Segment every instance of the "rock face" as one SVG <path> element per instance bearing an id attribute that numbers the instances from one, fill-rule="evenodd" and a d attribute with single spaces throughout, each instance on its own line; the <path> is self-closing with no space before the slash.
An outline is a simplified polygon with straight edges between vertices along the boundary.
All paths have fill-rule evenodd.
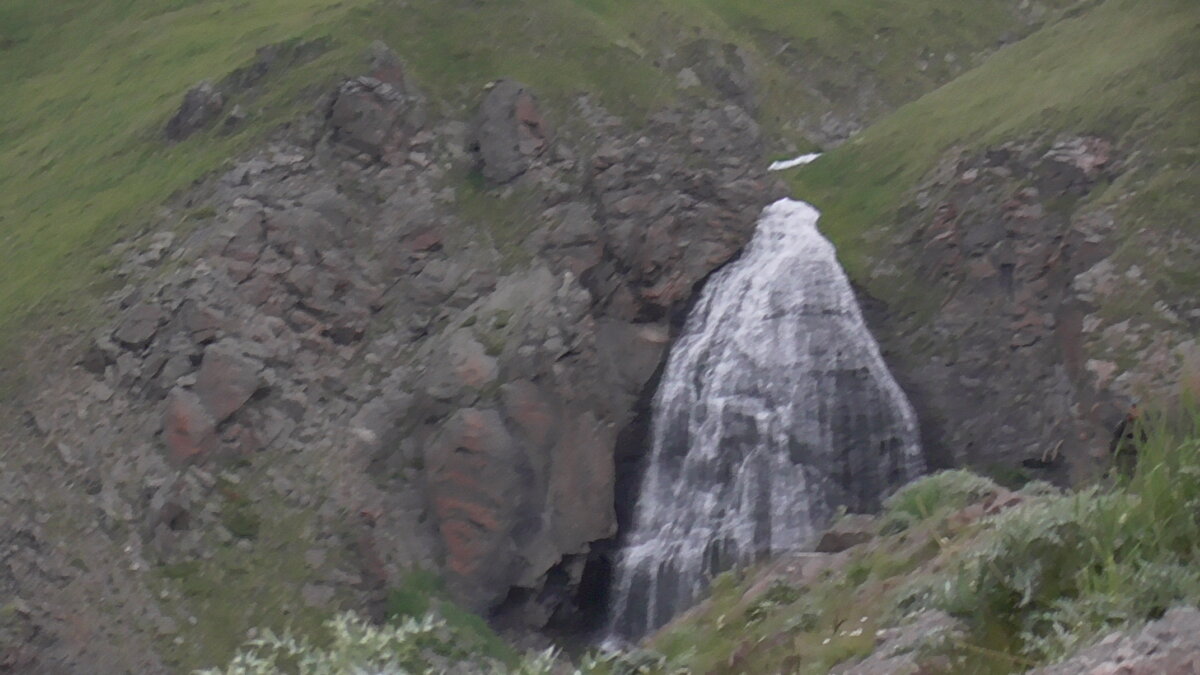
<path id="1" fill-rule="evenodd" d="M 1125 162 L 1109 140 L 1091 136 L 1068 136 L 1049 142 L 1012 142 L 969 156 L 952 155 L 921 185 L 912 208 L 887 253 L 875 261 L 869 282 L 900 290 L 901 306 L 905 295 L 933 293 L 937 300 L 928 312 L 902 314 L 868 304 L 870 321 L 886 350 L 895 356 L 897 375 L 909 393 L 925 427 L 926 447 L 935 466 L 966 465 L 1010 475 L 1015 472 L 1064 483 L 1106 463 L 1107 446 L 1132 397 L 1155 398 L 1169 393 L 1190 372 L 1200 372 L 1200 355 L 1185 316 L 1196 303 L 1190 298 L 1148 309 L 1147 324 L 1116 319 L 1099 309 L 1119 296 L 1136 297 L 1149 286 L 1139 268 L 1124 268 L 1116 249 L 1117 226 L 1110 207 L 1083 206 L 1080 199 L 1125 172 Z M 1184 265 L 1174 251 L 1195 250 L 1195 244 L 1178 238 L 1171 245 L 1146 231 L 1141 246 L 1160 251 L 1163 264 Z M 907 290 L 896 275 L 902 269 L 913 282 Z M 1124 369 L 1116 362 L 1131 357 Z"/>
<path id="2" fill-rule="evenodd" d="M 159 569 L 210 569 L 215 553 L 232 550 L 255 561 L 273 560 L 280 547 L 308 546 L 286 556 L 307 561 L 302 578 L 266 572 L 255 592 L 300 599 L 299 613 L 353 605 L 379 613 L 386 590 L 414 569 L 436 569 L 462 603 L 524 631 L 577 616 L 578 587 L 598 543 L 615 535 L 617 464 L 636 459 L 642 447 L 630 436 L 678 319 L 699 282 L 742 249 L 761 207 L 783 192 L 763 171 L 759 130 L 741 107 L 720 102 L 661 112 L 635 137 L 592 101 L 579 101 L 596 138 L 554 139 L 527 88 L 503 81 L 484 94 L 478 124 L 425 116 L 426 106 L 396 61 L 375 49 L 372 74 L 342 83 L 292 139 L 276 141 L 182 199 L 175 208 L 209 213 L 181 236 L 162 232 L 121 244 L 123 288 L 107 300 L 114 321 L 78 351 L 82 367 L 45 381 L 29 404 L 29 436 L 14 443 L 54 446 L 80 491 L 69 496 L 48 486 L 13 489 L 30 515 L 67 508 L 99 509 L 106 525 L 73 538 L 73 550 L 90 550 L 87 574 L 63 564 L 71 593 L 50 594 L 42 575 L 22 572 L 13 583 L 22 597 L 42 598 L 27 619 L 35 629 L 61 638 L 42 660 L 120 671 L 128 658 L 103 646 L 182 631 L 178 617 L 197 615 L 201 628 L 209 618 L 182 594 L 150 594 L 136 574 Z M 456 207 L 451 173 L 482 159 L 489 181 L 520 181 L 527 199 L 489 192 L 486 198 L 521 214 L 518 224 L 470 220 Z M 121 639 L 70 641 L 55 618 L 67 606 Z M 71 553 L 46 543 L 43 558 L 69 560 Z M 288 526 L 303 532 L 268 544 Z M 583 156 L 574 143 L 602 149 Z M 505 241 L 501 227 L 523 233 Z"/>

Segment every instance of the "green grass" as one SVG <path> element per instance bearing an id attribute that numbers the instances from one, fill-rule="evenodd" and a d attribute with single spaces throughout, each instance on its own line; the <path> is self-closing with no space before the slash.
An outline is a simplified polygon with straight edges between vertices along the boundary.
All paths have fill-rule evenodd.
<path id="1" fill-rule="evenodd" d="M 916 523 L 944 515 L 990 495 L 999 492 L 1000 488 L 991 480 L 964 470 L 947 470 L 932 475 L 904 486 L 885 501 L 881 529 L 885 532 L 899 532 Z"/>
<path id="2" fill-rule="evenodd" d="M 461 0 L 119 0 L 110 2 L 9 0 L 0 7 L 0 78 L 7 86 L 0 103 L 0 364 L 26 331 L 57 331 L 65 325 L 85 324 L 96 295 L 112 287 L 110 244 L 145 227 L 188 227 L 187 215 L 165 224 L 156 211 L 169 198 L 251 148 L 274 129 L 304 113 L 338 77 L 362 71 L 361 49 L 377 37 L 395 46 L 422 87 L 453 114 L 464 114 L 487 80 L 508 75 L 533 85 L 559 122 L 570 128 L 570 98 L 585 91 L 635 123 L 647 113 L 679 98 L 671 54 L 696 37 L 741 44 L 751 56 L 761 83 L 762 118 L 784 146 L 809 147 L 793 126 L 796 117 L 850 104 L 856 74 L 876 80 L 891 105 L 933 88 L 952 73 L 943 65 L 921 73 L 910 67 L 920 52 L 968 54 L 992 43 L 1001 32 L 1022 29 L 1001 0 L 918 0 L 899 13 L 887 2 L 847 4 L 826 0 L 773 6 L 724 0 L 662 0 L 650 3 L 626 3 L 613 0 L 514 0 L 486 3 Z M 210 130 L 176 146 L 163 143 L 162 128 L 187 88 L 204 79 L 216 81 L 251 61 L 258 47 L 293 39 L 327 39 L 329 49 L 312 61 L 275 75 L 253 96 L 237 100 L 251 113 L 246 125 L 227 137 Z M 826 102 L 806 90 L 809 71 L 826 73 Z"/>
<path id="3" fill-rule="evenodd" d="M 1095 134 L 1119 140 L 1121 148 L 1142 150 L 1128 180 L 1140 188 L 1124 212 L 1162 228 L 1193 226 L 1196 188 L 1196 150 L 1200 137 L 1195 121 L 1200 115 L 1200 5 L 1186 0 L 1108 0 L 1047 27 L 994 55 L 980 66 L 896 112 L 814 164 L 792 175 L 794 193 L 823 209 L 822 227 L 835 243 L 850 274 L 884 299 L 916 302 L 915 298 L 929 292 L 910 278 L 908 286 L 870 282 L 870 262 L 904 233 L 896 232 L 904 217 L 900 210 L 912 200 L 912 191 L 943 157 L 953 149 L 975 150 L 1006 141 L 1034 137 L 1046 142 L 1059 132 Z"/>
<path id="4" fill-rule="evenodd" d="M 163 142 L 162 128 L 188 87 L 203 79 L 217 80 L 252 60 L 256 47 L 298 37 L 320 38 L 346 10 L 327 0 L 164 2 L 137 0 L 110 2 L 11 0 L 0 11 L 0 30 L 9 45 L 0 52 L 0 75 L 9 90 L 0 101 L 0 339 L 10 336 L 13 328 L 34 318 L 51 325 L 58 313 L 87 306 L 82 297 L 103 286 L 104 250 L 119 237 L 151 224 L 156 208 L 176 191 L 186 187 L 262 137 L 268 128 L 306 108 L 294 96 L 302 88 L 321 84 L 283 75 L 251 104 L 251 124 L 229 138 L 208 133 L 174 146 Z M 308 70 L 329 73 L 340 54 L 332 53 L 318 59 Z"/>
<path id="5" fill-rule="evenodd" d="M 307 606 L 299 593 L 305 583 L 313 578 L 313 572 L 305 563 L 310 515 L 277 505 L 255 505 L 254 514 L 266 513 L 264 527 L 255 529 L 252 546 L 237 546 L 244 533 L 234 532 L 236 540 L 215 546 L 211 558 L 164 565 L 155 570 L 161 578 L 159 588 L 174 595 L 166 606 L 172 607 L 182 640 L 179 644 L 171 643 L 175 636 L 162 638 L 161 653 L 179 673 L 209 666 L 228 658 L 245 639 L 247 630 L 256 627 L 280 631 L 289 629 L 304 633 L 316 631 L 327 616 L 324 612 Z"/>
<path id="6" fill-rule="evenodd" d="M 1148 441 L 1140 446 L 1137 467 L 1132 476 L 1119 477 L 1115 489 L 1092 488 L 1072 495 L 1053 496 L 1030 502 L 1002 515 L 972 548 L 959 572 L 950 576 L 937 602 L 969 620 L 976 631 L 1010 630 L 1026 657 L 1041 660 L 1058 658 L 1110 630 L 1156 618 L 1175 604 L 1200 604 L 1200 472 L 1200 413 L 1195 413 L 1183 428 L 1172 428 L 1162 421 L 1152 424 Z"/>

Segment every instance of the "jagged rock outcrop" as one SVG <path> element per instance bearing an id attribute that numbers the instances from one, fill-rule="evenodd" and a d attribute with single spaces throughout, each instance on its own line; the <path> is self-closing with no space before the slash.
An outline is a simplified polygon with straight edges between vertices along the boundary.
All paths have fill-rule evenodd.
<path id="1" fill-rule="evenodd" d="M 88 486 L 86 495 L 22 486 L 22 513 L 54 512 L 80 504 L 99 509 L 107 526 L 78 536 L 71 549 L 91 551 L 84 570 L 61 566 L 71 594 L 48 593 L 43 578 L 22 573 L 14 582 L 19 596 L 32 599 L 27 624 L 51 638 L 41 663 L 122 663 L 106 640 L 72 643 L 56 613 L 67 602 L 110 635 L 172 636 L 194 611 L 201 631 L 209 617 L 184 593 L 152 594 L 138 576 L 166 569 L 206 588 L 204 598 L 239 592 L 222 567 L 232 554 L 263 562 L 269 547 L 306 562 L 300 570 L 270 572 L 253 591 L 291 613 L 351 605 L 379 610 L 386 589 L 417 567 L 441 570 L 455 596 L 477 611 L 502 615 L 508 625 L 534 629 L 573 611 L 574 595 L 595 543 L 615 534 L 616 462 L 638 451 L 623 432 L 633 421 L 672 334 L 671 322 L 702 279 L 741 249 L 762 206 L 783 192 L 764 172 L 758 126 L 735 104 L 714 104 L 658 114 L 639 136 L 625 136 L 620 121 L 583 100 L 600 151 L 581 159 L 572 138 L 552 138 L 531 91 L 501 82 L 484 95 L 482 137 L 463 121 L 425 117 L 425 103 L 387 54 L 375 54 L 373 77 L 349 79 L 290 140 L 277 141 L 179 201 L 177 208 L 199 214 L 186 232 L 151 234 L 118 247 L 124 284 L 105 304 L 113 318 L 79 353 L 79 368 L 40 384 L 29 408 L 29 443 L 50 444 L 70 480 Z M 464 217 L 450 171 L 477 161 L 469 149 L 476 139 L 490 180 L 518 182 L 531 197 L 521 205 L 523 237 L 502 246 L 497 224 Z M 75 553 L 48 542 L 39 556 L 65 562 Z M 146 672 L 164 670 L 148 646 Z M 484 150 L 499 139 L 504 151 Z"/>
<path id="2" fill-rule="evenodd" d="M 225 103 L 225 96 L 208 81 L 197 84 L 186 92 L 179 108 L 175 114 L 168 122 L 165 128 L 165 135 L 169 141 L 180 141 L 213 123 L 223 110 Z"/>
<path id="3" fill-rule="evenodd" d="M 1111 206 L 1083 206 L 1082 198 L 1124 173 L 1126 160 L 1110 140 L 1092 136 L 1066 136 L 1050 142 L 1009 142 L 969 156 L 952 155 L 921 185 L 887 256 L 871 269 L 871 283 L 891 283 L 892 307 L 905 306 L 904 314 L 876 306 L 872 323 L 886 349 L 894 356 L 898 377 L 909 392 L 925 428 L 926 447 L 936 465 L 970 465 L 1008 477 L 1016 473 L 1058 481 L 1084 477 L 1107 462 L 1105 455 L 1114 428 L 1125 415 L 1130 399 L 1168 393 L 1190 371 L 1200 371 L 1200 352 L 1187 334 L 1191 300 L 1183 297 L 1158 326 L 1155 340 L 1132 338 L 1130 321 L 1114 319 L 1098 309 L 1109 297 L 1144 286 L 1138 269 L 1117 270 L 1118 238 Z M 910 311 L 921 303 L 907 296 L 935 290 L 936 306 Z M 1106 352 L 1130 360 L 1119 379 L 1116 361 L 1098 357 Z M 907 289 L 895 274 L 916 280 Z M 1146 245 L 1157 249 L 1166 243 L 1147 240 Z"/>
<path id="4" fill-rule="evenodd" d="M 509 80 L 501 80 L 491 85 L 481 104 L 473 129 L 472 150 L 477 153 L 480 170 L 485 178 L 497 184 L 507 183 L 524 173 L 533 161 L 546 150 L 550 139 L 550 131 L 533 94 L 522 84 Z"/>
<path id="5" fill-rule="evenodd" d="M 391 82 L 363 76 L 343 83 L 329 108 L 329 123 L 335 140 L 376 159 L 384 158 L 390 164 L 402 164 L 404 159 L 400 154 L 407 148 L 409 137 L 423 126 L 425 113 L 421 97 L 406 94 L 402 70 L 384 60 L 375 68 Z"/>

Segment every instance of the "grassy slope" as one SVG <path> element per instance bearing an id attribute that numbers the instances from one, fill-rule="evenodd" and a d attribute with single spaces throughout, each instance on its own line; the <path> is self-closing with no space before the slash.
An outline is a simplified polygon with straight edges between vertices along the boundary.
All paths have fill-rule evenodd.
<path id="1" fill-rule="evenodd" d="M 1052 137 L 1056 132 L 1089 133 L 1117 139 L 1126 152 L 1137 148 L 1136 167 L 1110 195 L 1133 191 L 1135 196 L 1121 207 L 1131 229 L 1150 220 L 1157 227 L 1195 227 L 1195 195 L 1200 194 L 1200 172 L 1196 171 L 1200 108 L 1200 6 L 1188 0 L 1110 0 L 1046 28 L 996 54 L 983 65 L 896 112 L 822 160 L 793 175 L 794 191 L 823 209 L 823 228 L 839 247 L 850 275 L 867 282 L 869 261 L 891 244 L 900 209 L 912 199 L 912 190 L 948 151 L 955 148 L 973 149 L 1024 137 Z M 904 291 L 920 293 L 926 289 L 896 288 L 890 282 L 867 287 L 888 301 L 905 298 Z"/>
<path id="2" fill-rule="evenodd" d="M 1178 425 L 1153 424 L 1135 474 L 1113 486 L 1060 495 L 1047 486 L 1022 491 L 1022 503 L 989 517 L 981 506 L 963 508 L 1001 490 L 989 481 L 962 471 L 944 472 L 911 484 L 891 498 L 880 521 L 881 537 L 851 551 L 845 564 L 813 579 L 797 582 L 780 566 L 717 579 L 711 599 L 657 635 L 650 644 L 670 658 L 671 665 L 705 673 L 773 672 L 824 673 L 835 663 L 867 655 L 875 648 L 875 631 L 906 622 L 911 616 L 928 609 L 944 610 L 961 621 L 962 635 L 931 638 L 915 651 L 931 673 L 1008 673 L 1060 659 L 1108 632 L 1157 618 L 1174 604 L 1200 604 L 1200 512 L 1200 415 Z"/>
<path id="3" fill-rule="evenodd" d="M 369 39 L 382 38 L 398 48 L 424 87 L 454 108 L 474 98 L 482 81 L 505 75 L 525 79 L 558 106 L 573 92 L 590 91 L 615 110 L 636 115 L 669 102 L 680 95 L 664 65 L 674 46 L 698 36 L 736 41 L 761 60 L 759 78 L 765 85 L 763 119 L 781 130 L 797 115 L 823 109 L 788 69 L 767 60 L 824 68 L 833 77 L 866 69 L 880 72 L 884 100 L 896 104 L 932 87 L 954 70 L 938 57 L 924 73 L 912 66 L 917 55 L 967 54 L 993 42 L 1001 32 L 1021 29 L 997 0 L 917 0 L 897 14 L 886 1 L 854 5 L 823 0 L 774 7 L 726 0 L 663 0 L 653 3 L 626 3 L 613 0 L 517 0 L 484 4 L 459 0 L 255 0 L 123 0 L 119 2 L 8 0 L 0 8 L 0 78 L 7 86 L 0 103 L 0 356 L 26 327 L 50 328 L 76 322 L 106 281 L 104 250 L 120 237 L 152 222 L 156 206 L 260 140 L 267 132 L 309 108 L 316 92 L 342 74 L 360 71 L 359 54 Z M 332 48 L 320 57 L 269 82 L 264 96 L 247 103 L 251 122 L 230 137 L 209 132 L 172 147 L 162 141 L 161 130 L 186 88 L 203 79 L 217 80 L 252 59 L 255 48 L 293 38 L 330 37 Z"/>

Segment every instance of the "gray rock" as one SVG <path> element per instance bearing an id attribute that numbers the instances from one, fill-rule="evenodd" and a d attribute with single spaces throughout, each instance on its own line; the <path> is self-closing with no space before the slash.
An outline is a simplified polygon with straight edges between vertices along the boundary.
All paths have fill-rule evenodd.
<path id="1" fill-rule="evenodd" d="M 205 351 L 196 379 L 195 391 L 199 401 L 217 423 L 223 422 L 240 409 L 250 399 L 260 386 L 259 374 L 263 364 L 244 356 L 242 351 L 234 342 L 226 340 L 209 346 Z"/>
<path id="2" fill-rule="evenodd" d="M 113 333 L 113 337 L 128 348 L 137 349 L 143 348 L 149 343 L 156 333 L 160 324 L 165 318 L 163 311 L 155 304 L 143 302 L 135 305 L 126 311 L 121 322 Z"/>
<path id="3" fill-rule="evenodd" d="M 514 180 L 529 168 L 533 160 L 547 149 L 550 139 L 550 130 L 540 111 L 536 98 L 524 85 L 510 80 L 500 80 L 492 85 L 483 99 L 472 133 L 471 147 L 476 154 L 484 177 L 494 183 L 502 184 Z"/>
<path id="4" fill-rule="evenodd" d="M 328 120 L 334 140 L 377 159 L 394 155 L 403 150 L 410 136 L 424 124 L 424 113 L 420 102 L 415 97 L 407 96 L 390 84 L 374 78 L 362 77 L 345 82 L 339 90 L 330 108 Z"/>
<path id="5" fill-rule="evenodd" d="M 175 142 L 181 141 L 208 126 L 220 115 L 225 103 L 225 97 L 210 82 L 204 81 L 187 91 L 178 110 L 165 126 L 165 134 L 168 140 Z"/>
<path id="6" fill-rule="evenodd" d="M 866 542 L 874 538 L 878 529 L 875 516 L 861 514 L 847 514 L 832 524 L 821 536 L 816 544 L 815 551 L 821 553 L 837 553 Z"/>

